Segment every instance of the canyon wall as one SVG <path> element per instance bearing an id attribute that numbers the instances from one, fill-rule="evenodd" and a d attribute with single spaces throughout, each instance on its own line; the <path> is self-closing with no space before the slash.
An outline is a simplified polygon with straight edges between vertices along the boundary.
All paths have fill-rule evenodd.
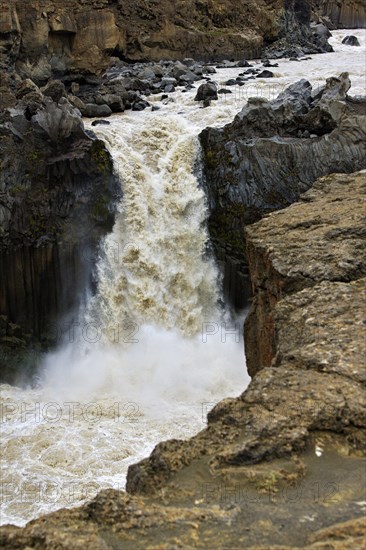
<path id="1" fill-rule="evenodd" d="M 363 143 L 366 138 L 366 105 L 364 101 L 354 100 L 347 95 L 350 85 L 348 74 L 344 73 L 337 78 L 328 78 L 325 88 L 314 92 L 309 82 L 303 79 L 289 87 L 274 100 L 270 102 L 262 98 L 250 98 L 247 104 L 231 123 L 222 128 L 206 128 L 200 135 L 204 163 L 203 178 L 210 208 L 209 229 L 219 259 L 233 266 L 228 278 L 241 287 L 228 291 L 238 306 L 242 305 L 235 296 L 249 295 L 246 289 L 247 271 L 245 244 L 242 235 L 245 226 L 259 220 L 265 213 L 283 208 L 297 200 L 301 193 L 307 190 L 319 176 L 334 172 L 352 172 L 366 167 L 366 160 Z"/>
<path id="2" fill-rule="evenodd" d="M 133 2 L 122 0 L 14 0 L 10 3 L 0 0 L 0 36 L 2 67 L 7 72 L 10 63 L 15 63 L 20 75 L 40 82 L 69 71 L 97 74 L 108 66 L 111 56 L 132 61 L 141 60 L 180 59 L 191 57 L 196 59 L 245 58 L 258 57 L 264 45 L 284 36 L 289 29 L 287 22 L 291 22 L 292 39 L 296 25 L 312 40 L 308 28 L 310 21 L 310 1 L 284 0 L 217 0 L 177 0 L 173 1 L 137 0 Z"/>
<path id="3" fill-rule="evenodd" d="M 317 20 L 322 17 L 327 17 L 335 28 L 366 28 L 366 0 L 312 0 L 313 18 Z"/>

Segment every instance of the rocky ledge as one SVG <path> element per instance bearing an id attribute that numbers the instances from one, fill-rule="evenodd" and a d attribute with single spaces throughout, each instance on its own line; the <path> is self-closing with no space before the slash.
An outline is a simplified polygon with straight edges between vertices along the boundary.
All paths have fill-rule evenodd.
<path id="1" fill-rule="evenodd" d="M 158 444 L 150 457 L 130 467 L 126 493 L 110 490 L 102 492 L 91 502 L 75 510 L 62 510 L 31 522 L 23 529 L 5 525 L 0 532 L 0 543 L 4 549 L 96 548 L 100 549 L 135 548 L 165 549 L 172 548 L 275 548 L 350 549 L 361 548 L 365 529 L 363 506 L 365 431 L 365 348 L 363 319 L 366 287 L 366 268 L 364 211 L 362 207 L 366 199 L 366 171 L 349 175 L 339 174 L 322 178 L 292 206 L 271 215 L 247 229 L 247 245 L 254 295 L 252 310 L 246 325 L 246 350 L 253 378 L 249 387 L 240 397 L 222 400 L 208 415 L 206 428 L 188 441 L 172 440 Z"/>

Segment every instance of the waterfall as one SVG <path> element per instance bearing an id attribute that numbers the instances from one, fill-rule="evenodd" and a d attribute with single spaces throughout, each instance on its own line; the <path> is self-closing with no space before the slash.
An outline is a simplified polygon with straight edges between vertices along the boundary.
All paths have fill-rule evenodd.
<path id="1" fill-rule="evenodd" d="M 103 335 L 106 340 L 115 341 L 129 327 L 151 324 L 169 329 L 176 329 L 185 336 L 192 336 L 200 333 L 205 323 L 217 319 L 218 273 L 214 262 L 205 252 L 208 237 L 205 225 L 207 211 L 204 194 L 194 174 L 194 168 L 198 147 L 198 140 L 193 127 L 178 114 L 158 115 L 145 117 L 144 124 L 140 124 L 133 115 L 114 120 L 111 126 L 96 126 L 97 135 L 105 141 L 113 158 L 115 168 L 121 183 L 123 195 L 113 232 L 105 240 L 97 272 L 98 290 L 87 311 L 90 319 L 96 318 L 101 323 Z"/>
<path id="2" fill-rule="evenodd" d="M 337 53 L 322 54 L 300 63 L 280 59 L 274 79 L 251 81 L 203 109 L 194 100 L 195 89 L 187 94 L 177 90 L 159 110 L 110 116 L 108 126 L 87 124 L 109 147 L 121 184 L 123 195 L 113 231 L 103 243 L 96 274 L 97 288 L 60 349 L 47 355 L 39 388 L 25 389 L 3 385 L 1 394 L 2 450 L 3 467 L 1 491 L 2 511 L 1 522 L 22 525 L 29 520 L 59 508 L 76 506 L 106 487 L 123 488 L 128 466 L 147 456 L 158 442 L 171 438 L 187 438 L 205 427 L 207 413 L 221 398 L 239 395 L 249 381 L 245 368 L 241 320 L 228 321 L 218 306 L 218 270 L 206 249 L 208 240 L 205 222 L 207 215 L 205 197 L 194 174 L 194 164 L 198 154 L 198 133 L 207 126 L 222 126 L 231 121 L 250 96 L 260 95 L 272 99 L 287 86 L 307 76 L 315 86 L 323 84 L 325 78 L 349 69 L 354 94 L 364 93 L 364 31 L 356 31 L 363 48 L 352 48 L 340 44 L 346 31 L 334 31 L 332 40 Z M 220 70 L 215 78 L 222 87 L 228 79 L 236 77 L 240 69 Z M 149 101 L 159 101 L 154 95 Z"/>

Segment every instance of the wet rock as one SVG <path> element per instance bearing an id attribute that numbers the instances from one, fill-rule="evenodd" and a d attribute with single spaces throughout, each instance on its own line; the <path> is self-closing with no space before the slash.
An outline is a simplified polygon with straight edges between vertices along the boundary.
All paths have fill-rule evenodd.
<path id="1" fill-rule="evenodd" d="M 264 67 L 277 67 L 279 66 L 278 63 L 271 63 L 270 60 L 266 59 L 267 60 L 262 60 L 262 63 Z"/>
<path id="2" fill-rule="evenodd" d="M 328 28 L 328 27 L 321 23 L 313 23 L 315 24 L 311 24 L 311 28 L 312 32 L 322 38 L 326 39 L 331 37 L 332 35 Z"/>
<path id="3" fill-rule="evenodd" d="M 145 101 L 139 101 L 133 104 L 132 109 L 134 111 L 141 111 L 145 109 L 149 106 L 149 103 Z"/>
<path id="4" fill-rule="evenodd" d="M 352 35 L 348 35 L 350 36 L 346 36 L 342 41 L 342 45 L 343 44 L 351 46 L 355 46 L 360 47 L 360 44 L 357 38 L 358 37 L 356 37 Z"/>
<path id="5" fill-rule="evenodd" d="M 203 69 L 204 74 L 216 74 L 217 71 L 216 71 L 215 67 L 211 66 L 205 66 Z"/>
<path id="6" fill-rule="evenodd" d="M 90 103 L 89 103 L 85 105 L 85 109 L 83 111 L 82 115 L 89 118 L 102 117 L 108 117 L 112 114 L 112 110 L 111 109 L 108 105 L 98 105 Z"/>
<path id="7" fill-rule="evenodd" d="M 176 86 L 178 83 L 177 79 L 172 77 L 168 77 L 166 76 L 162 78 L 161 83 L 163 86 L 170 85 Z"/>
<path id="8" fill-rule="evenodd" d="M 114 112 L 124 112 L 125 108 L 123 101 L 121 96 L 117 94 L 105 94 L 97 96 L 96 101 L 97 105 L 107 105 L 113 113 Z"/>
<path id="9" fill-rule="evenodd" d="M 39 365 L 41 353 L 58 343 L 60 335 L 54 328 L 80 306 L 83 292 L 92 276 L 91 270 L 93 263 L 90 259 L 95 254 L 99 241 L 112 226 L 114 219 L 114 203 L 118 196 L 118 186 L 112 175 L 112 162 L 102 142 L 85 134 L 80 112 L 63 97 L 57 104 L 49 97 L 44 97 L 33 113 L 28 118 L 29 98 L 32 92 L 22 97 L 15 108 L 1 114 L 0 123 L 3 188 L 0 209 L 1 230 L 0 235 L 0 276 L 4 284 L 0 299 L 0 315 L 6 316 L 10 329 L 12 324 L 21 327 L 15 335 L 6 334 L 11 340 L 0 340 L 0 369 L 1 381 L 13 382 L 32 375 L 31 369 Z M 24 277 L 14 277 L 20 268 Z"/>
<path id="10" fill-rule="evenodd" d="M 100 120 L 96 120 L 92 122 L 92 126 L 103 125 L 110 125 L 110 122 L 102 119 Z"/>
<path id="11" fill-rule="evenodd" d="M 206 82 L 208 83 L 201 84 L 198 89 L 195 97 L 195 101 L 203 101 L 207 99 L 210 100 L 218 100 L 217 85 L 213 82 Z"/>
<path id="12" fill-rule="evenodd" d="M 137 74 L 137 77 L 142 80 L 153 80 L 156 78 L 156 74 L 154 70 L 150 67 L 147 67 L 145 68 Z"/>
<path id="13" fill-rule="evenodd" d="M 274 73 L 270 71 L 266 70 L 263 71 L 257 75 L 257 78 L 270 78 L 274 77 Z"/>

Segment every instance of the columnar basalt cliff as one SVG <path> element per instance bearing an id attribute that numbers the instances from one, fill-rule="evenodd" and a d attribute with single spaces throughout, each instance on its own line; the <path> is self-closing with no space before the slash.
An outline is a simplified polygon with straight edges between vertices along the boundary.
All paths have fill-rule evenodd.
<path id="1" fill-rule="evenodd" d="M 323 88 L 314 91 L 308 81 L 302 80 L 292 85 L 279 95 L 276 100 L 269 102 L 262 98 L 252 98 L 231 123 L 222 128 L 206 128 L 200 136 L 203 151 L 204 171 L 204 181 L 210 207 L 209 229 L 219 258 L 236 266 L 239 277 L 237 283 L 245 286 L 246 269 L 245 254 L 245 243 L 242 237 L 243 227 L 260 219 L 264 214 L 291 204 L 319 177 L 334 172 L 352 172 L 366 167 L 366 158 L 363 144 L 366 138 L 366 104 L 364 100 L 355 100 L 347 95 L 351 85 L 348 74 L 344 73 L 337 78 L 329 78 Z M 238 291 L 233 289 L 234 299 Z"/>
<path id="2" fill-rule="evenodd" d="M 45 90 L 46 95 L 52 88 L 56 101 L 44 94 L 30 81 L 24 81 L 17 89 L 18 101 L 16 107 L 2 113 L 0 121 L 1 178 L 0 183 L 0 276 L 2 283 L 0 302 L 0 371 L 2 380 L 12 381 L 20 370 L 25 374 L 22 354 L 27 365 L 32 366 L 36 359 L 31 352 L 55 343 L 62 335 L 62 323 L 70 320 L 67 316 L 76 312 L 84 293 L 90 284 L 93 263 L 100 238 L 111 229 L 114 220 L 113 205 L 118 195 L 118 185 L 112 174 L 112 161 L 103 143 L 85 133 L 80 114 L 63 96 L 64 90 L 57 83 Z M 55 96 L 57 88 L 60 96 Z"/>
<path id="3" fill-rule="evenodd" d="M 365 524 L 361 505 L 364 479 L 365 421 L 365 350 L 363 317 L 366 286 L 365 229 L 361 205 L 366 198 L 366 172 L 348 175 L 341 174 L 324 177 L 294 205 L 270 215 L 247 230 L 248 254 L 255 298 L 248 324 L 260 328 L 256 332 L 248 328 L 247 353 L 250 362 L 255 357 L 256 372 L 249 387 L 240 397 L 223 400 L 208 413 L 208 426 L 188 441 L 172 440 L 158 444 L 150 457 L 129 468 L 127 489 L 134 496 L 111 490 L 100 493 L 93 501 L 75 510 L 62 510 L 31 522 L 23 529 L 7 526 L 0 530 L 2 548 L 96 548 L 100 549 L 185 547 L 224 548 L 307 548 L 351 549 L 361 547 Z M 268 362 L 255 355 L 259 346 Z"/>
<path id="4" fill-rule="evenodd" d="M 327 24 L 329 21 L 331 24 L 331 28 L 366 28 L 366 0 L 312 0 L 313 19 L 318 20 L 322 20 L 323 16 L 327 18 L 323 21 Z"/>

